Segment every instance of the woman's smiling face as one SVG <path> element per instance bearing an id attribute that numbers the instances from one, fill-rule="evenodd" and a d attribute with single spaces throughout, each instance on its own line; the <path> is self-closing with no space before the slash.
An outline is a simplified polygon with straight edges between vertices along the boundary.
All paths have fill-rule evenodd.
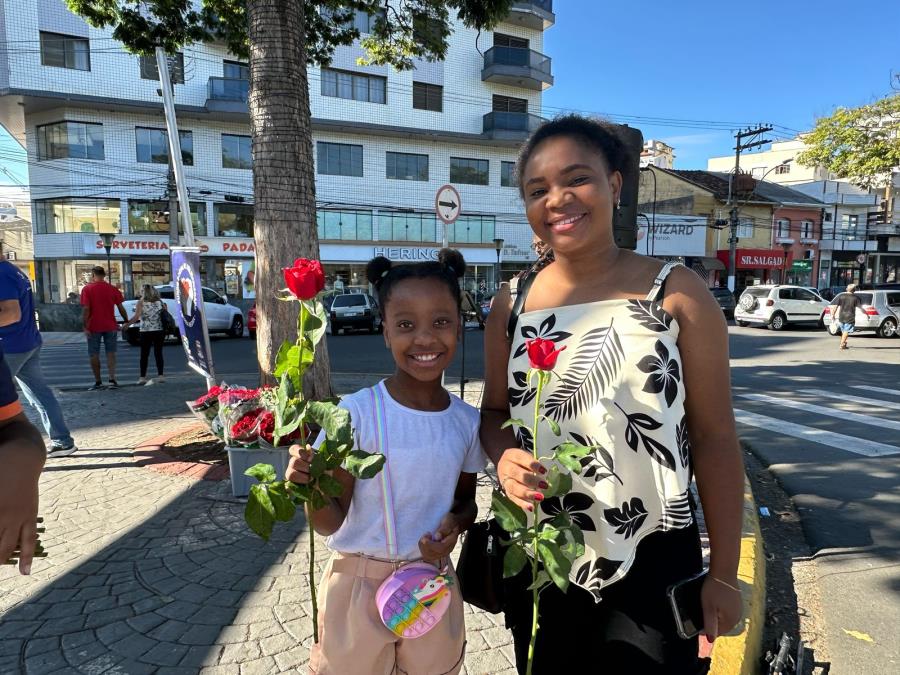
<path id="1" fill-rule="evenodd" d="M 534 233 L 557 253 L 563 255 L 607 247 L 613 244 L 612 223 L 613 211 L 621 189 L 622 177 L 618 171 L 610 172 L 600 152 L 581 139 L 569 136 L 555 136 L 541 142 L 535 149 L 528 160 L 522 176 L 523 194 L 527 217 Z"/>

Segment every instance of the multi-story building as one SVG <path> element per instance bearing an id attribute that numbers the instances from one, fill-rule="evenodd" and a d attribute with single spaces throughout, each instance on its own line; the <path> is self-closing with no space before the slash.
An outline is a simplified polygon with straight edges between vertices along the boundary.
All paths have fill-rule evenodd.
<path id="1" fill-rule="evenodd" d="M 8 260 L 16 265 L 34 281 L 35 275 L 35 269 L 33 259 L 33 237 L 31 219 L 31 204 L 27 188 L 16 186 L 0 186 L 0 258 Z"/>
<path id="2" fill-rule="evenodd" d="M 787 186 L 815 181 L 835 179 L 824 167 L 808 167 L 798 163 L 795 158 L 807 148 L 800 138 L 787 141 L 772 142 L 768 150 L 745 152 L 740 156 L 740 170 L 756 178 Z M 735 164 L 735 155 L 721 156 L 707 159 L 707 170 L 716 172 L 733 173 Z"/>
<path id="3" fill-rule="evenodd" d="M 551 0 L 515 2 L 507 19 L 491 32 L 476 32 L 454 19 L 445 62 L 418 61 L 410 72 L 356 64 L 363 52 L 358 44 L 338 48 L 329 68 L 308 68 L 316 176 L 318 232 L 329 285 L 362 284 L 365 262 L 377 253 L 401 260 L 433 257 L 443 235 L 434 213 L 434 196 L 441 185 L 451 182 L 461 194 L 462 214 L 448 232 L 449 243 L 461 249 L 471 267 L 465 283 L 472 289 L 493 289 L 499 254 L 511 270 L 531 259 L 531 236 L 512 173 L 517 146 L 541 120 L 542 92 L 553 83 L 551 60 L 543 54 L 543 31 L 555 22 Z M 94 29 L 66 9 L 63 0 L 0 0 L 0 123 L 28 150 L 38 287 L 43 301 L 59 301 L 81 286 L 90 267 L 107 258 L 99 234 L 114 233 L 110 278 L 130 294 L 142 284 L 170 280 L 167 190 L 168 153 L 155 61 L 127 53 L 108 30 Z M 253 216 L 247 65 L 232 56 L 220 42 L 186 46 L 170 63 L 194 230 L 203 249 L 202 272 L 204 283 L 236 298 L 252 298 Z M 356 23 L 364 35 L 369 30 L 370 17 L 358 13 Z"/>
<path id="4" fill-rule="evenodd" d="M 640 155 L 640 167 L 654 166 L 665 169 L 673 169 L 675 156 L 674 152 L 674 148 L 659 140 L 650 139 L 645 142 L 643 149 Z"/>

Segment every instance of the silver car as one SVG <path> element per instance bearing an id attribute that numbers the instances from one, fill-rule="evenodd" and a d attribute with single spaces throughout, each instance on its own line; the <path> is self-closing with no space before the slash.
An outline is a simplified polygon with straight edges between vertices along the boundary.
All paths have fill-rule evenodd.
<path id="1" fill-rule="evenodd" d="M 880 337 L 888 338 L 896 336 L 900 317 L 900 290 L 880 290 L 856 291 L 863 305 L 857 308 L 855 322 L 856 331 L 873 331 Z M 826 309 L 824 323 L 831 335 L 837 335 L 839 331 L 839 323 L 833 319 L 835 304 Z"/>

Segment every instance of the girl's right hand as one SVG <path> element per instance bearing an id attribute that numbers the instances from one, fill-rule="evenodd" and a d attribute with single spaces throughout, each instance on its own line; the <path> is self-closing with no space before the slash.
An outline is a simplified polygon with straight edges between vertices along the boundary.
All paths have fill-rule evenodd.
<path id="1" fill-rule="evenodd" d="M 507 448 L 503 453 L 497 466 L 498 479 L 502 488 L 510 499 L 519 506 L 527 511 L 533 511 L 533 501 L 543 501 L 543 495 L 539 490 L 547 489 L 548 485 L 541 476 L 547 471 L 530 453 L 518 448 Z"/>
<path id="2" fill-rule="evenodd" d="M 290 460 L 285 473 L 285 480 L 299 484 L 308 484 L 310 477 L 310 464 L 312 460 L 313 449 L 308 444 L 303 448 L 296 444 L 289 447 Z"/>

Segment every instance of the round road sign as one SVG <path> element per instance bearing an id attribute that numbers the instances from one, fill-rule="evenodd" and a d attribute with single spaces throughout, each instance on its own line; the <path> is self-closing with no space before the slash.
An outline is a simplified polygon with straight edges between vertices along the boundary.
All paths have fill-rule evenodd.
<path id="1" fill-rule="evenodd" d="M 866 258 L 865 254 L 859 254 L 856 258 L 857 263 L 861 265 L 865 264 Z"/>
<path id="2" fill-rule="evenodd" d="M 435 209 L 437 217 L 445 223 L 451 224 L 459 217 L 461 210 L 461 199 L 459 193 L 452 185 L 446 184 L 439 188 L 436 194 L 435 201 Z"/>

